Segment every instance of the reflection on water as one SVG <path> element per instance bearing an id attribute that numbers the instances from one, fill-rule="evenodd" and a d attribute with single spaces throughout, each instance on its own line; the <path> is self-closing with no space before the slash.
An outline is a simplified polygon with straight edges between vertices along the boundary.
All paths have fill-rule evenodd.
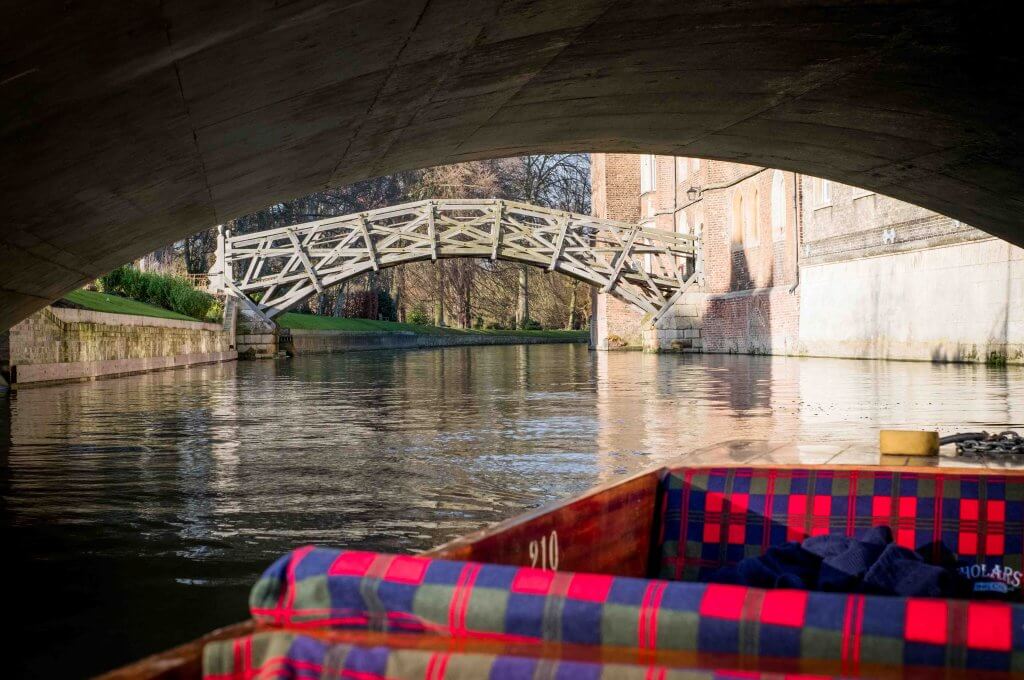
<path id="1" fill-rule="evenodd" d="M 680 356 L 590 352 L 578 344 L 363 353 L 224 365 L 75 385 L 24 390 L 0 406 L 0 486 L 6 569 L 14 569 L 11 608 L 22 621 L 15 672 L 89 674 L 244 618 L 248 586 L 264 565 L 289 548 L 308 542 L 395 551 L 417 550 L 547 501 L 569 496 L 605 479 L 642 469 L 703 445 L 734 438 L 818 441 L 874 440 L 881 426 L 912 426 L 948 429 L 1018 426 L 1024 419 L 1022 370 L 910 363 L 730 356 Z"/>

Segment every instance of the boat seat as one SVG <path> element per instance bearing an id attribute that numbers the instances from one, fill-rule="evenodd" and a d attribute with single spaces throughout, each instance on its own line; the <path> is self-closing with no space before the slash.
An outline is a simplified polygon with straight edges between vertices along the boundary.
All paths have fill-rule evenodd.
<path id="1" fill-rule="evenodd" d="M 1024 477 L 986 473 L 807 468 L 756 468 L 748 467 L 692 468 L 681 467 L 668 470 L 661 482 L 661 513 L 657 530 L 655 575 L 666 580 L 704 581 L 718 568 L 764 553 L 770 546 L 826 533 L 858 537 L 874 525 L 889 525 L 897 544 L 919 551 L 927 560 L 938 562 L 944 549 L 954 553 L 969 576 L 989 576 L 1019 587 L 1024 551 Z"/>
<path id="2" fill-rule="evenodd" d="M 1024 672 L 1024 605 L 996 602 L 973 602 L 783 590 L 541 570 L 533 568 L 356 551 L 304 547 L 283 557 L 268 569 L 254 587 L 250 602 L 252 615 L 261 626 L 295 631 L 323 628 L 419 633 L 514 643 L 556 642 L 751 657 L 757 659 L 835 662 L 852 671 L 865 667 L 904 665 Z"/>

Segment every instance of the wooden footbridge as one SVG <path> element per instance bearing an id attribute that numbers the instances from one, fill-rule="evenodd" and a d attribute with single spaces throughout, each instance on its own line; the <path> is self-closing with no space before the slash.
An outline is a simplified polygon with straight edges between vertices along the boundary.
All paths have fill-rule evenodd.
<path id="1" fill-rule="evenodd" d="M 651 322 L 656 322 L 694 281 L 694 240 L 693 236 L 509 201 L 456 199 L 421 201 L 259 232 L 233 235 L 224 230 L 219 240 L 217 261 L 210 272 L 211 288 L 235 296 L 260 317 L 270 320 L 303 300 L 331 286 L 364 273 L 410 262 L 462 257 L 512 261 L 559 272 L 593 285 L 653 315 Z"/>

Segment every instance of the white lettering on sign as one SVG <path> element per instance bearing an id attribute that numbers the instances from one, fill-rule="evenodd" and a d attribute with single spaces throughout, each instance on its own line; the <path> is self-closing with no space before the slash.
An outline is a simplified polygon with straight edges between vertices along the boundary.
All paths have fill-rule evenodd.
<path id="1" fill-rule="evenodd" d="M 1021 586 L 1022 578 L 1021 572 L 1008 566 L 1004 567 L 997 565 L 991 567 L 987 564 L 974 564 L 962 566 L 958 569 L 962 575 L 972 581 L 977 580 L 984 579 L 1003 583 L 1010 588 L 1018 588 Z"/>
<path id="2" fill-rule="evenodd" d="M 557 532 L 553 530 L 549 536 L 530 541 L 528 545 L 528 550 L 531 561 L 531 567 L 554 571 L 558 569 L 559 551 Z"/>

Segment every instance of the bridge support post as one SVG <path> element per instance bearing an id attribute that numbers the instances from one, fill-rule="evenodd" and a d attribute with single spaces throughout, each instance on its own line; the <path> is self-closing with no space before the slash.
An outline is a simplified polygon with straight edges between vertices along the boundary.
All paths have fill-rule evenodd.
<path id="1" fill-rule="evenodd" d="M 643 350 L 651 352 L 703 353 L 703 317 L 705 312 L 707 295 L 699 290 L 691 290 L 682 294 L 669 311 L 653 324 L 648 324 L 643 333 Z"/>
<path id="2" fill-rule="evenodd" d="M 10 330 L 0 331 L 0 394 L 4 393 L 9 389 L 10 379 Z"/>
<path id="3" fill-rule="evenodd" d="M 274 358 L 278 356 L 279 346 L 279 328 L 276 323 L 261 318 L 246 306 L 239 304 L 232 296 L 228 296 L 229 304 L 234 301 L 232 315 L 235 326 L 235 345 L 239 355 L 239 359 L 251 359 Z M 225 320 L 227 321 L 228 309 L 226 305 L 225 312 Z"/>
<path id="4" fill-rule="evenodd" d="M 636 307 L 620 300 L 609 294 L 594 288 L 592 293 L 591 350 L 641 350 L 644 344 L 645 317 L 649 318 L 651 314 L 646 314 Z"/>
<path id="5" fill-rule="evenodd" d="M 706 306 L 706 294 L 697 289 L 685 292 L 667 313 L 652 324 L 653 315 L 643 313 L 634 306 L 619 300 L 608 294 L 595 291 L 592 300 L 591 336 L 590 347 L 595 350 L 642 350 L 648 352 L 667 352 L 698 353 L 703 351 L 702 332 L 703 318 Z"/>

